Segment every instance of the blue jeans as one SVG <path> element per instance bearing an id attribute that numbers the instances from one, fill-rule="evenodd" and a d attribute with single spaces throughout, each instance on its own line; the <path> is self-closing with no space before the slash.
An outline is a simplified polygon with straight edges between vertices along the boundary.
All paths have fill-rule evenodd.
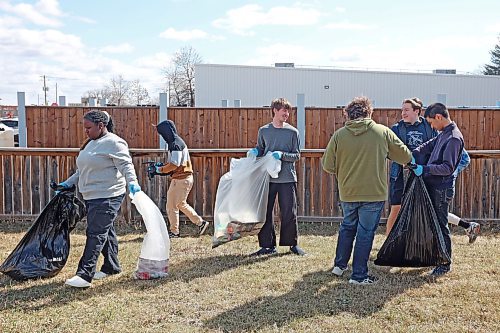
<path id="1" fill-rule="evenodd" d="M 384 201 L 379 201 L 375 202 L 341 202 L 343 213 L 343 220 L 340 226 L 335 258 L 334 265 L 346 269 L 351 256 L 354 241 L 356 238 L 353 257 L 351 279 L 361 281 L 368 276 L 368 268 L 367 264 L 373 243 L 375 232 L 379 224 L 380 218 L 384 205 Z"/>

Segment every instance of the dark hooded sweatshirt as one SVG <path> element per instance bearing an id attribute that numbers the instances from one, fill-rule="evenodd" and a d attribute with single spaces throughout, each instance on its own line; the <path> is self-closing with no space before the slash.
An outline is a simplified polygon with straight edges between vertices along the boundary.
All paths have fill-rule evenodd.
<path id="1" fill-rule="evenodd" d="M 170 174 L 173 179 L 184 179 L 193 174 L 192 164 L 191 163 L 188 150 L 186 144 L 178 134 L 174 123 L 170 119 L 157 124 L 157 130 L 158 132 L 166 142 L 168 146 L 168 155 L 167 162 L 159 168 L 160 173 Z"/>
<path id="2" fill-rule="evenodd" d="M 463 137 L 455 122 L 450 122 L 438 136 L 426 142 L 415 149 L 412 152 L 417 162 L 423 164 L 423 179 L 428 188 L 441 189 L 452 188 L 454 183 L 455 176 L 453 174 L 460 161 L 464 146 L 464 142 Z"/>

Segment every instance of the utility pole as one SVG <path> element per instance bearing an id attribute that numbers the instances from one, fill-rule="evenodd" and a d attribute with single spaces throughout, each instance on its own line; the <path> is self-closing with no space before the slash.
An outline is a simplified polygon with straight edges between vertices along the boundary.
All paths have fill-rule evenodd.
<path id="1" fill-rule="evenodd" d="M 59 102 L 58 101 L 58 94 L 57 87 L 57 83 L 56 81 L 55 88 L 55 92 L 56 96 L 55 103 Z"/>
<path id="2" fill-rule="evenodd" d="M 47 106 L 47 91 L 49 90 L 47 86 L 46 85 L 46 77 L 47 76 L 43 75 L 43 85 L 44 97 L 45 97 L 44 101 L 45 101 L 44 105 Z"/>

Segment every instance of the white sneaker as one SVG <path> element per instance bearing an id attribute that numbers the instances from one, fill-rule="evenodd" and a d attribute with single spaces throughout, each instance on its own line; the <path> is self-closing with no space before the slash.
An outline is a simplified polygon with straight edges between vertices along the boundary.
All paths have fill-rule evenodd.
<path id="1" fill-rule="evenodd" d="M 343 274 L 347 269 L 347 267 L 343 269 L 337 266 L 335 266 L 332 271 L 331 273 L 337 276 L 341 277 Z"/>
<path id="2" fill-rule="evenodd" d="M 402 268 L 400 267 L 392 267 L 389 269 L 389 273 L 393 274 L 398 273 L 402 271 Z"/>
<path id="3" fill-rule="evenodd" d="M 80 277 L 76 275 L 75 276 L 65 281 L 65 284 L 76 288 L 87 288 L 91 286 L 91 283 L 88 282 Z"/>
<path id="4" fill-rule="evenodd" d="M 101 271 L 99 271 L 95 273 L 93 279 L 98 280 L 105 278 L 109 275 Z"/>

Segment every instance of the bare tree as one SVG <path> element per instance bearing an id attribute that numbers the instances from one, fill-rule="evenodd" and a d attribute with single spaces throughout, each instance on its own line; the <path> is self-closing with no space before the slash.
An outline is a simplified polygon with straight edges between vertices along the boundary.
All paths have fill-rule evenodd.
<path id="1" fill-rule="evenodd" d="M 102 98 L 106 98 L 109 104 L 120 106 L 125 105 L 149 103 L 150 99 L 149 92 L 145 87 L 141 85 L 139 79 L 131 81 L 124 80 L 124 76 L 120 75 L 109 80 L 109 83 L 104 88 L 98 89 L 88 90 L 84 96 L 84 98 L 94 98 L 98 100 Z"/>
<path id="2" fill-rule="evenodd" d="M 110 84 L 105 87 L 106 90 L 109 91 L 110 96 L 109 98 L 109 102 L 118 106 L 125 105 L 128 103 L 128 96 L 130 89 L 131 83 L 125 80 L 122 75 L 117 76 L 119 77 L 114 77 L 110 80 Z"/>
<path id="3" fill-rule="evenodd" d="M 137 106 L 144 103 L 148 103 L 150 101 L 150 97 L 148 91 L 145 87 L 141 85 L 139 80 L 138 79 L 133 81 L 130 84 L 130 92 L 129 94 L 130 100 L 136 102 Z"/>
<path id="4" fill-rule="evenodd" d="M 100 88 L 102 89 L 96 89 L 88 90 L 84 96 L 85 99 L 93 98 L 97 101 L 104 98 L 108 100 L 109 100 L 110 96 L 110 92 L 105 88 Z"/>
<path id="5" fill-rule="evenodd" d="M 195 86 L 194 69 L 195 65 L 202 62 L 202 59 L 195 49 L 190 46 L 181 49 L 175 53 L 172 63 L 169 67 L 164 70 L 166 78 L 168 81 L 168 87 L 170 99 L 169 103 L 170 105 L 189 106 L 195 106 Z"/>

